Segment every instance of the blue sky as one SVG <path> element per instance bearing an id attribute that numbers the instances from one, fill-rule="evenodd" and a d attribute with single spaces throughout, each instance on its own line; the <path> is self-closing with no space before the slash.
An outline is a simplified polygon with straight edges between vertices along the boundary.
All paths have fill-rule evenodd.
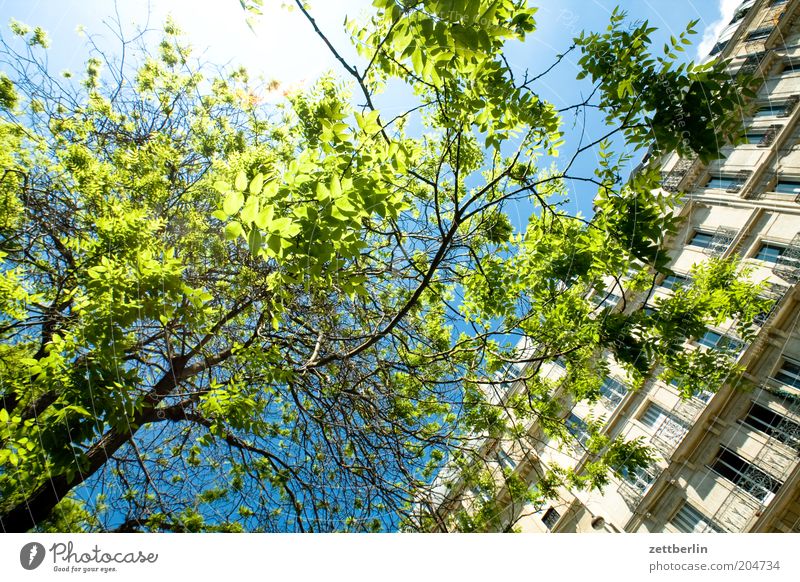
<path id="1" fill-rule="evenodd" d="M 266 0 L 264 14 L 250 31 L 237 0 L 0 0 L 0 23 L 5 24 L 12 18 L 45 28 L 51 36 L 50 64 L 54 72 L 66 69 L 81 71 L 87 55 L 86 40 L 75 30 L 81 25 L 104 48 L 116 52 L 119 46 L 109 28 L 109 22 L 117 16 L 129 36 L 144 26 L 158 30 L 169 13 L 187 34 L 190 42 L 204 61 L 217 65 L 245 66 L 254 74 L 281 84 L 272 97 L 279 99 L 283 90 L 306 85 L 329 69 L 340 75 L 342 70 L 299 12 L 282 9 L 285 0 Z M 729 20 L 739 0 L 531 0 L 531 4 L 539 6 L 537 30 L 524 45 L 510 46 L 506 55 L 515 72 L 521 75 L 527 70 L 534 74 L 544 70 L 581 30 L 600 30 L 607 25 L 609 15 L 616 5 L 627 11 L 632 20 L 647 19 L 659 29 L 654 46 L 660 47 L 669 36 L 679 34 L 690 19 L 699 20 L 695 42 L 686 52 L 687 59 L 705 55 L 713 44 L 717 33 Z M 340 52 L 349 58 L 356 58 L 343 26 L 344 17 L 359 18 L 370 8 L 370 0 L 310 0 L 312 14 Z M 578 70 L 577 54 L 568 56 L 560 66 L 537 85 L 539 93 L 558 107 L 573 104 L 588 85 L 581 86 L 574 80 Z M 392 115 L 409 108 L 410 92 L 394 87 L 376 103 L 384 112 Z M 572 127 L 575 120 L 566 118 L 564 129 L 585 130 L 587 139 L 598 138 L 604 127 L 598 123 Z M 576 192 L 571 211 L 587 213 L 591 210 L 591 194 Z M 512 219 L 519 228 L 524 225 L 529 209 L 519 208 L 512 212 Z M 593 153 L 589 151 L 579 170 L 584 173 L 594 165 Z"/>
<path id="2" fill-rule="evenodd" d="M 242 64 L 255 71 L 288 84 L 313 78 L 335 64 L 320 41 L 314 36 L 300 14 L 281 9 L 282 0 L 266 0 L 265 13 L 256 26 L 256 34 L 249 30 L 237 0 L 118 0 L 117 7 L 121 20 L 129 32 L 149 21 L 150 27 L 158 27 L 169 13 L 188 34 L 194 46 L 203 52 L 208 60 L 217 63 Z M 646 18 L 669 35 L 680 32 L 689 19 L 700 19 L 698 31 L 713 30 L 723 8 L 729 15 L 740 0 L 561 0 L 542 0 L 531 4 L 539 6 L 539 29 L 516 65 L 524 66 L 528 58 L 535 63 L 537 54 L 543 56 L 556 53 L 569 44 L 569 39 L 583 29 L 598 29 L 604 25 L 611 10 L 618 4 L 634 18 Z M 81 38 L 75 32 L 78 25 L 83 25 L 87 31 L 111 39 L 104 22 L 115 16 L 115 2 L 108 0 L 0 0 L 0 22 L 5 23 L 12 17 L 29 24 L 42 26 L 50 33 L 59 63 L 66 67 L 79 68 L 85 55 Z M 370 6 L 369 0 L 310 0 L 312 11 L 323 28 L 339 46 L 347 49 L 347 39 L 342 30 L 344 15 L 357 16 Z M 706 39 L 705 48 L 710 48 L 712 40 Z"/>

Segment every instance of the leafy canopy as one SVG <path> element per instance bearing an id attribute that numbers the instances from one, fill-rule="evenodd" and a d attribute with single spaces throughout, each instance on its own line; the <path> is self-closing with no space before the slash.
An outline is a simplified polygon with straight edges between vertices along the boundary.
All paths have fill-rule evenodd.
<path id="1" fill-rule="evenodd" d="M 676 196 L 658 190 L 658 173 L 647 168 L 625 183 L 626 148 L 654 145 L 654 155 L 674 149 L 708 158 L 720 154 L 711 127 L 733 127 L 727 119 L 741 86 L 722 76 L 722 65 L 677 65 L 678 43 L 655 57 L 647 24 L 630 27 L 617 11 L 605 33 L 580 36 L 574 43 L 597 94 L 572 108 L 600 112 L 610 126 L 603 139 L 568 150 L 558 110 L 536 91 L 540 75 L 515 78 L 502 55 L 508 41 L 523 41 L 536 29 L 535 10 L 519 0 L 376 0 L 369 22 L 349 25 L 362 61 L 349 64 L 329 42 L 346 80 L 329 75 L 273 104 L 263 97 L 277 86 L 258 84 L 242 69 L 215 73 L 197 63 L 174 22 L 167 22 L 157 48 L 125 40 L 126 60 L 95 51 L 82 72 L 57 76 L 46 68 L 47 35 L 15 22 L 1 44 L 0 111 L 0 521 L 6 531 L 78 529 L 129 531 L 360 531 L 431 526 L 409 520 L 443 464 L 461 466 L 462 483 L 486 489 L 486 510 L 457 518 L 464 529 L 496 529 L 495 483 L 481 464 L 475 438 L 523 440 L 519 425 L 538 419 L 547 435 L 571 440 L 563 419 L 572 401 L 596 398 L 605 365 L 595 356 L 609 350 L 638 385 L 659 365 L 687 379 L 687 392 L 704 388 L 720 367 L 719 357 L 684 356 L 676 348 L 714 322 L 736 318 L 744 336 L 747 318 L 758 312 L 757 286 L 737 279 L 735 264 L 715 263 L 698 271 L 697 284 L 660 304 L 658 316 L 646 315 L 631 298 L 668 270 L 663 246 L 678 226 Z M 611 475 L 644 466 L 651 458 L 643 444 L 606 436 L 600 421 L 590 425 L 589 463 L 583 473 L 556 467 L 541 475 L 535 492 L 510 475 L 505 486 L 515 498 L 533 501 L 552 496 L 559 486 L 602 487 Z M 639 271 L 623 312 L 598 308 L 586 298 L 629 270 Z M 407 111 L 391 117 L 377 106 L 384 86 L 400 82 L 414 90 Z M 486 384 L 512 364 L 524 388 L 500 407 Z M 564 212 L 568 180 L 581 185 L 575 195 L 595 200 L 595 214 L 588 218 Z M 559 357 L 566 361 L 567 381 L 557 385 L 538 374 L 541 364 Z M 523 204 L 534 210 L 524 231 L 515 231 L 507 213 Z M 598 153 L 600 161 L 589 175 L 580 174 L 576 160 Z M 327 42 L 305 2 L 295 7 Z M 524 336 L 535 350 L 519 350 L 514 339 Z M 406 131 L 411 119 L 421 122 L 422 132 Z M 694 130 L 685 142 L 680 118 Z M 256 12 L 261 2 L 241 2 Z"/>

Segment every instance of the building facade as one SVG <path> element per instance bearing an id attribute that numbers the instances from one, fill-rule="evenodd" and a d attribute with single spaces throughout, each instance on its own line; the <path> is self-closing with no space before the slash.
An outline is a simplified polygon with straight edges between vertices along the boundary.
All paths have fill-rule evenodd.
<path id="1" fill-rule="evenodd" d="M 731 72 L 747 71 L 761 80 L 752 116 L 745 119 L 746 143 L 725 149 L 725 159 L 707 165 L 673 155 L 662 161 L 663 189 L 684 192 L 682 229 L 669 246 L 673 276 L 662 279 L 653 294 L 637 298 L 625 296 L 627 308 L 651 304 L 657 296 L 668 296 L 677 285 L 691 284 L 688 275 L 691 266 L 711 256 L 739 256 L 752 270 L 753 281 L 768 281 L 767 292 L 775 302 L 771 312 L 758 315 L 759 332 L 748 344 L 735 336 L 731 327 L 711 328 L 688 349 L 725 349 L 734 353 L 745 374 L 724 384 L 717 392 L 682 399 L 678 387 L 653 378 L 637 391 L 628 390 L 623 371 L 612 366 L 596 403 L 579 402 L 565 420 L 579 444 L 586 435 L 586 418 L 605 418 L 604 432 L 611 436 L 642 437 L 653 449 L 657 459 L 646 470 L 616 478 L 600 491 L 559 490 L 558 499 L 541 506 L 508 502 L 501 521 L 525 532 L 800 532 L 800 291 L 800 143 L 800 0 L 749 0 L 742 3 L 709 57 L 731 58 Z M 527 437 L 512 444 L 483 441 L 481 455 L 499 470 L 513 471 L 533 486 L 548 464 L 581 468 L 588 456 L 581 449 L 550 441 L 533 425 Z M 445 470 L 439 479 L 442 484 L 426 504 L 439 517 L 437 530 L 448 530 L 455 525 L 446 517 L 459 508 L 469 511 L 471 492 L 458 490 L 458 476 Z M 598 300 L 614 303 L 626 291 L 612 288 Z M 539 371 L 555 378 L 564 373 L 557 362 Z"/>

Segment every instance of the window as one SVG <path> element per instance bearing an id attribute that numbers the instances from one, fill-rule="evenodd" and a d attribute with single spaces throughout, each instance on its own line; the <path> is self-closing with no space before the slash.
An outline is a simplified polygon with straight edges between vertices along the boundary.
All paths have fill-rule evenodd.
<path id="1" fill-rule="evenodd" d="M 722 334 L 717 333 L 709 330 L 699 339 L 697 343 L 704 346 L 712 348 L 716 348 L 718 344 L 722 338 Z"/>
<path id="2" fill-rule="evenodd" d="M 727 448 L 721 447 L 711 467 L 714 471 L 763 503 L 768 503 L 779 489 L 782 483 Z"/>
<path id="3" fill-rule="evenodd" d="M 650 403 L 640 419 L 641 422 L 647 426 L 654 428 L 658 426 L 664 419 L 668 417 L 668 413 L 662 408 L 654 403 Z"/>
<path id="4" fill-rule="evenodd" d="M 784 111 L 784 107 L 777 105 L 768 105 L 759 107 L 754 113 L 752 117 L 767 117 L 779 115 Z"/>
<path id="5" fill-rule="evenodd" d="M 773 189 L 773 191 L 778 193 L 793 194 L 800 194 L 800 181 L 796 181 L 790 180 L 780 179 L 776 184 Z"/>
<path id="6" fill-rule="evenodd" d="M 796 388 L 800 388 L 800 365 L 790 360 L 785 360 L 780 369 L 775 376 L 775 379 L 785 384 Z"/>
<path id="7" fill-rule="evenodd" d="M 732 19 L 729 24 L 733 24 L 737 22 L 742 19 L 746 15 L 750 8 L 751 7 L 747 7 L 747 8 L 740 9 L 736 11 Z"/>
<path id="8" fill-rule="evenodd" d="M 705 186 L 706 188 L 721 189 L 726 190 L 732 187 L 740 181 L 736 177 L 728 176 L 712 176 Z"/>
<path id="9" fill-rule="evenodd" d="M 616 379 L 607 376 L 600 388 L 601 397 L 614 408 L 619 405 L 627 392 L 625 385 Z"/>
<path id="10" fill-rule="evenodd" d="M 673 274 L 664 278 L 660 286 L 667 289 L 673 289 L 678 286 L 687 286 L 691 284 L 691 280 L 689 276 L 677 274 Z"/>
<path id="11" fill-rule="evenodd" d="M 476 487 L 471 487 L 470 491 L 476 499 L 479 499 L 485 503 L 487 503 L 491 500 L 491 496 L 484 490 L 480 488 Z"/>
<path id="12" fill-rule="evenodd" d="M 800 71 L 800 62 L 785 62 L 783 68 L 780 73 L 782 75 L 787 74 L 791 74 Z"/>
<path id="13" fill-rule="evenodd" d="M 653 443 L 657 446 L 666 454 L 670 454 L 678 445 L 688 431 L 689 425 L 684 421 L 677 418 L 654 403 L 650 403 L 640 419 L 640 422 L 653 429 Z"/>
<path id="14" fill-rule="evenodd" d="M 785 250 L 785 246 L 769 243 L 762 243 L 758 251 L 754 257 L 756 259 L 772 263 L 776 263 L 778 258 L 782 255 Z"/>
<path id="15" fill-rule="evenodd" d="M 766 38 L 771 34 L 775 27 L 763 27 L 752 31 L 746 36 L 745 41 L 749 42 Z"/>
<path id="16" fill-rule="evenodd" d="M 585 445 L 585 444 L 589 437 L 588 427 L 585 421 L 577 416 L 573 413 L 570 413 L 566 420 L 566 427 L 569 433 L 575 437 L 581 445 Z"/>
<path id="17" fill-rule="evenodd" d="M 714 256 L 720 256 L 727 252 L 737 235 L 737 229 L 730 227 L 719 226 L 713 233 L 701 230 L 696 230 L 692 238 L 687 245 L 703 248 L 705 253 Z"/>
<path id="18" fill-rule="evenodd" d="M 701 337 L 697 341 L 698 344 L 719 351 L 726 351 L 734 353 L 738 353 L 743 348 L 743 343 L 735 338 L 709 330 Z"/>
<path id="19" fill-rule="evenodd" d="M 621 475 L 625 481 L 641 494 L 644 494 L 655 479 L 655 477 L 651 471 L 645 468 L 640 467 L 634 471 L 630 471 L 626 468 L 622 468 Z"/>
<path id="20" fill-rule="evenodd" d="M 754 112 L 753 117 L 765 117 L 781 115 L 785 112 L 786 106 L 785 104 L 770 104 L 761 106 Z"/>
<path id="21" fill-rule="evenodd" d="M 502 449 L 498 449 L 497 453 L 497 457 L 500 464 L 504 467 L 511 471 L 515 470 L 516 464 L 512 458 Z"/>
<path id="22" fill-rule="evenodd" d="M 750 409 L 742 422 L 747 425 L 774 438 L 778 441 L 800 450 L 800 424 L 792 421 L 780 414 L 758 403 L 753 402 Z"/>
<path id="23" fill-rule="evenodd" d="M 692 397 L 697 399 L 703 402 L 708 402 L 714 393 L 706 389 L 702 389 L 698 392 L 692 391 Z M 685 382 L 685 378 L 678 376 L 672 378 L 669 382 L 670 385 L 675 387 L 682 391 L 683 386 Z"/>
<path id="24" fill-rule="evenodd" d="M 601 292 L 597 292 L 592 296 L 591 301 L 598 307 L 605 307 L 612 308 L 618 304 L 621 300 L 621 297 L 613 293 Z"/>
<path id="25" fill-rule="evenodd" d="M 777 308 L 782 298 L 786 292 L 787 288 L 776 284 L 770 284 L 763 294 L 758 295 L 760 299 L 768 301 L 766 308 L 754 316 L 753 321 L 756 325 L 762 326 L 765 325 Z"/>
<path id="26" fill-rule="evenodd" d="M 745 143 L 758 145 L 764 140 L 765 134 L 764 132 L 747 132 L 744 137 L 745 137 Z"/>
<path id="27" fill-rule="evenodd" d="M 552 531 L 557 523 L 561 516 L 555 509 L 551 507 L 544 514 L 541 521 L 545 524 L 548 529 Z"/>
<path id="28" fill-rule="evenodd" d="M 709 53 L 710 56 L 713 56 L 721 52 L 725 48 L 728 43 L 727 39 L 726 41 L 722 41 L 717 43 L 714 45 Z"/>
<path id="29" fill-rule="evenodd" d="M 701 231 L 697 231 L 692 238 L 688 244 L 692 246 L 703 248 L 708 248 L 713 240 L 713 234 Z"/>
<path id="30" fill-rule="evenodd" d="M 723 531 L 714 522 L 687 502 L 684 502 L 681 508 L 672 519 L 671 522 L 680 532 L 687 533 L 698 533 L 719 532 Z"/>

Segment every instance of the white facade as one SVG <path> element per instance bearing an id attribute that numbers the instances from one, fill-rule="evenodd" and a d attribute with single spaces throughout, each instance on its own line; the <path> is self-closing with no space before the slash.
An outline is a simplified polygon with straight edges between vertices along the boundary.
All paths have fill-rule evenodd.
<path id="1" fill-rule="evenodd" d="M 759 531 L 800 532 L 800 293 L 796 290 L 800 274 L 800 69 L 800 0 L 749 0 L 741 4 L 733 23 L 722 32 L 716 55 L 732 59 L 731 71 L 754 70 L 763 78 L 753 116 L 743 120 L 751 143 L 725 148 L 726 159 L 707 166 L 673 156 L 663 163 L 664 188 L 684 192 L 683 227 L 670 245 L 671 269 L 681 275 L 709 256 L 740 256 L 753 270 L 753 281 L 768 280 L 777 303 L 773 311 L 760 317 L 761 328 L 754 342 L 744 345 L 727 326 L 715 329 L 686 349 L 710 349 L 723 344 L 740 352 L 739 361 L 746 369 L 743 379 L 723 385 L 716 393 L 682 400 L 676 387 L 651 379 L 639 391 L 627 391 L 622 370 L 613 369 L 596 404 L 577 403 L 567 420 L 579 434 L 581 418 L 605 416 L 604 432 L 612 436 L 643 437 L 659 456 L 649 469 L 613 482 L 601 491 L 560 491 L 560 500 L 541 507 L 507 507 L 505 520 L 521 531 L 591 532 L 596 531 L 665 532 L 713 531 L 732 532 Z M 580 449 L 542 438 L 533 425 L 527 444 L 484 443 L 486 462 L 515 470 L 530 483 L 550 462 L 579 468 L 588 458 Z M 469 505 L 469 492 L 456 499 L 455 490 L 439 499 L 451 502 L 449 509 Z M 668 294 L 676 279 L 667 279 L 654 294 Z M 555 364 L 543 372 L 556 377 L 564 373 Z M 449 529 L 444 519 L 440 529 Z"/>

